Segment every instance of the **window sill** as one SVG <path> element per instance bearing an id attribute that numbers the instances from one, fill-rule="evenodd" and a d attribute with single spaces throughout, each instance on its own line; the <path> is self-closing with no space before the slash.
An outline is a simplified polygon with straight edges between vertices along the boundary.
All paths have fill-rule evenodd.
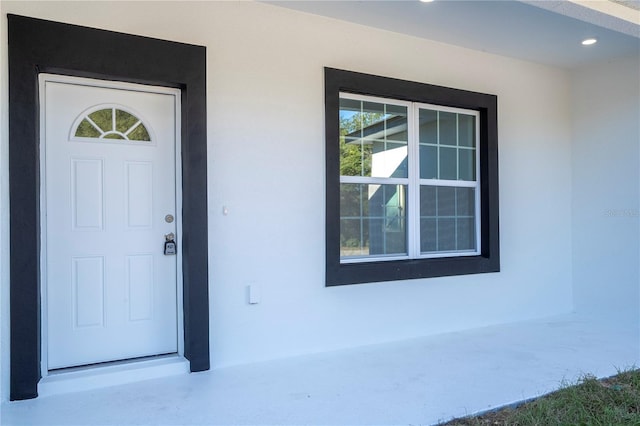
<path id="1" fill-rule="evenodd" d="M 332 286 L 413 279 L 428 278 L 498 272 L 501 270 L 498 255 L 487 257 L 481 255 L 477 256 L 445 257 L 420 259 L 385 261 L 351 263 L 327 262 L 326 285 Z"/>

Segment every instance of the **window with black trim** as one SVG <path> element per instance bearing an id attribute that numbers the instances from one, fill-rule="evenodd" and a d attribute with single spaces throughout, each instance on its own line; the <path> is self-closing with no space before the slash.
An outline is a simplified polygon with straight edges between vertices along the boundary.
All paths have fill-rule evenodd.
<path id="1" fill-rule="evenodd" d="M 326 284 L 336 285 L 491 272 L 499 270 L 497 139 L 497 98 L 492 95 L 327 68 L 325 74 L 327 203 L 326 218 Z"/>

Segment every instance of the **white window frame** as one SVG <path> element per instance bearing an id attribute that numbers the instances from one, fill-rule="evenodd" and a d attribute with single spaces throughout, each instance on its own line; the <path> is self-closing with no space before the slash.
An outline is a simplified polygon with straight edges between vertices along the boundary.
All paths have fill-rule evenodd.
<path id="1" fill-rule="evenodd" d="M 373 262 L 451 257 L 478 256 L 481 252 L 481 233 L 480 160 L 480 115 L 478 111 L 426 103 L 404 101 L 396 99 L 356 94 L 341 91 L 338 98 L 406 107 L 407 111 L 407 140 L 408 174 L 407 178 L 388 178 L 340 175 L 339 184 L 407 185 L 408 203 L 406 215 L 406 239 L 407 255 L 357 255 L 340 257 L 340 264 L 347 264 Z M 420 179 L 419 134 L 419 109 L 425 109 L 475 116 L 475 181 L 434 179 Z M 421 186 L 442 186 L 475 188 L 475 206 L 474 216 L 475 230 L 475 250 L 461 251 L 454 250 L 429 253 L 422 253 L 420 249 L 420 192 Z M 456 132 L 460 127 L 456 126 Z M 456 145 L 457 150 L 461 148 Z"/>

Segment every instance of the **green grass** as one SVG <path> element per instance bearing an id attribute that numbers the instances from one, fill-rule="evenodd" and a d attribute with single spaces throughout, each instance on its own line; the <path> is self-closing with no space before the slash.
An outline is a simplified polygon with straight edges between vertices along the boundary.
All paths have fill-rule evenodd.
<path id="1" fill-rule="evenodd" d="M 640 426 L 640 369 L 631 369 L 620 372 L 609 379 L 599 380 L 589 375 L 584 376 L 575 383 L 563 383 L 560 390 L 513 408 L 507 408 L 477 416 L 458 419 L 446 423 L 447 426 L 479 426 L 498 425 L 529 426 L 564 426 L 583 425 L 587 426 L 632 425 Z"/>

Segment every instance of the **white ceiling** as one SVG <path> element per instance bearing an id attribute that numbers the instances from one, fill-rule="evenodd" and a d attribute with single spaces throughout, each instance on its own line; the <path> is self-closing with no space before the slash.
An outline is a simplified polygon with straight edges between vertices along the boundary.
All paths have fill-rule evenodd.
<path id="1" fill-rule="evenodd" d="M 628 1 L 626 5 L 600 1 L 606 6 L 621 8 L 622 14 L 606 12 L 579 4 L 578 0 L 567 1 L 463 0 L 437 0 L 431 3 L 422 3 L 416 0 L 344 1 L 289 0 L 285 1 L 265 1 L 270 4 L 391 31 L 479 50 L 565 68 L 573 68 L 622 56 L 640 55 L 640 12 L 635 9 L 637 1 Z M 589 47 L 581 46 L 580 41 L 588 37 L 598 38 L 598 43 Z"/>

